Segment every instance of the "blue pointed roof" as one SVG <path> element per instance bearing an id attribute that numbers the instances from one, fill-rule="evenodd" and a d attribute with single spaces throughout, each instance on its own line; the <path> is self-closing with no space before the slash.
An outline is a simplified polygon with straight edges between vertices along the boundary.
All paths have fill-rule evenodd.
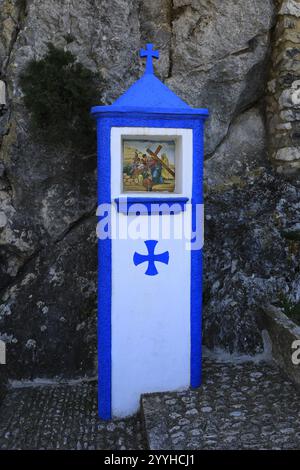
<path id="1" fill-rule="evenodd" d="M 123 106 L 155 108 L 181 108 L 186 109 L 190 108 L 187 104 L 165 85 L 153 74 L 145 74 L 136 82 L 120 97 L 114 102 L 112 106 Z"/>
<path id="2" fill-rule="evenodd" d="M 141 49 L 139 56 L 147 58 L 145 72 L 143 76 L 138 80 L 122 95 L 110 106 L 96 106 L 92 108 L 91 112 L 95 115 L 111 113 L 117 114 L 121 113 L 166 114 L 200 115 L 203 119 L 208 116 L 208 109 L 196 109 L 192 108 L 180 98 L 154 75 L 153 70 L 152 58 L 159 58 L 159 51 L 154 51 L 152 44 L 147 44 L 146 50 Z"/>

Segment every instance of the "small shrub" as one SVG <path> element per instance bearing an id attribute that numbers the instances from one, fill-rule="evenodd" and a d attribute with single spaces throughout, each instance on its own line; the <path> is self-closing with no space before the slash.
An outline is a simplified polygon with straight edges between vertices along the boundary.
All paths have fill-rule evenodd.
<path id="1" fill-rule="evenodd" d="M 24 94 L 24 102 L 31 116 L 32 128 L 49 143 L 70 145 L 80 152 L 89 153 L 95 150 L 95 142 L 94 123 L 90 115 L 90 107 L 98 102 L 96 92 L 95 75 L 76 60 L 75 56 L 71 52 L 59 49 L 49 42 L 47 54 L 41 60 L 31 60 L 20 78 L 21 87 Z"/>
<path id="2" fill-rule="evenodd" d="M 284 295 L 280 295 L 280 306 L 283 310 L 285 314 L 286 315 L 292 320 L 296 323 L 300 325 L 300 302 L 295 303 L 291 301 Z"/>

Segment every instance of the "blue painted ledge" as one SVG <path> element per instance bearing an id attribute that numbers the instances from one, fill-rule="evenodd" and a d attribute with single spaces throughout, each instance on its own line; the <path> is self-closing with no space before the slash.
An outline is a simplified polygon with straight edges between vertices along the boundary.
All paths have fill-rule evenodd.
<path id="1" fill-rule="evenodd" d="M 164 197 L 124 197 L 120 198 L 116 198 L 115 201 L 117 205 L 117 211 L 129 215 L 161 215 L 166 214 L 173 215 L 184 211 L 189 198 L 185 197 L 174 197 L 170 198 Z"/>

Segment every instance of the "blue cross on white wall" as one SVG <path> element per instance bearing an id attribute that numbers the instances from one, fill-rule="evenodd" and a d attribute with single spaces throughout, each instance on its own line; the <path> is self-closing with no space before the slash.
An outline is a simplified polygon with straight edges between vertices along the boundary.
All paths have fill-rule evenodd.
<path id="1" fill-rule="evenodd" d="M 149 43 L 147 44 L 146 45 L 146 51 L 145 49 L 141 49 L 140 52 L 140 57 L 147 57 L 146 63 L 145 74 L 153 74 L 153 65 L 152 58 L 156 58 L 157 60 L 159 57 L 159 52 L 154 50 L 153 47 L 154 46 L 150 43 Z"/>
<path id="2" fill-rule="evenodd" d="M 154 253 L 156 245 L 157 245 L 158 241 L 154 240 L 148 240 L 143 243 L 145 243 L 148 251 L 148 255 L 143 255 L 136 252 L 134 254 L 133 261 L 136 266 L 144 262 L 148 262 L 148 266 L 145 274 L 151 276 L 157 275 L 158 271 L 155 265 L 155 262 L 160 262 L 165 264 L 169 264 L 169 252 L 167 251 L 163 253 L 155 255 Z"/>

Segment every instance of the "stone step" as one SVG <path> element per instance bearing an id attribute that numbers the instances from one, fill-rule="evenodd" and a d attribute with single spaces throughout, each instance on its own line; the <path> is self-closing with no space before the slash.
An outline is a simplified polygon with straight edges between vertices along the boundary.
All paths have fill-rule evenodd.
<path id="1" fill-rule="evenodd" d="M 222 363 L 206 358 L 203 365 L 203 386 L 198 390 L 190 390 L 173 393 L 146 394 L 141 397 L 141 410 L 149 450 L 237 449 L 300 449 L 300 399 L 299 392 L 292 383 L 284 377 L 274 364 L 265 362 Z"/>

